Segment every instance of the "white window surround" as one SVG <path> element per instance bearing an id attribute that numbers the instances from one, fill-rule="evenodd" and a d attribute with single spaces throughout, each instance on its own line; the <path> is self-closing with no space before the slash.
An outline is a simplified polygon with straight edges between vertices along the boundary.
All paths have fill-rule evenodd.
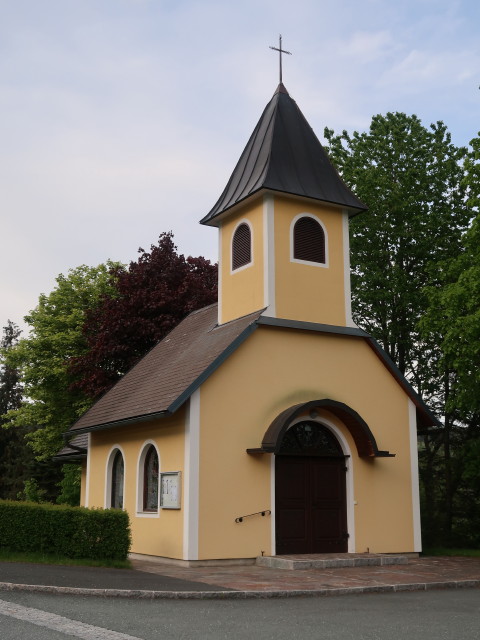
<path id="1" fill-rule="evenodd" d="M 121 454 L 123 459 L 124 468 L 123 481 L 123 510 L 125 510 L 125 488 L 126 466 L 125 454 L 121 446 L 116 443 L 110 450 L 107 457 L 107 461 L 105 473 L 105 489 L 104 502 L 105 508 L 111 508 L 112 473 L 114 459 L 118 450 Z"/>
<path id="2" fill-rule="evenodd" d="M 326 228 L 324 224 L 316 215 L 305 212 L 296 215 L 291 222 L 290 227 L 290 262 L 312 266 L 323 268 L 329 268 L 328 236 Z M 316 221 L 321 227 L 324 233 L 325 251 L 325 262 L 323 263 L 302 260 L 294 258 L 294 226 L 299 219 L 305 217 L 311 218 Z"/>
<path id="3" fill-rule="evenodd" d="M 158 492 L 158 498 L 157 511 L 153 512 L 148 511 L 144 511 L 143 505 L 144 497 L 144 465 L 146 456 L 150 445 L 154 447 L 157 453 L 159 464 L 159 480 L 160 480 L 161 458 L 156 443 L 152 440 L 147 440 L 142 445 L 137 464 L 137 494 L 136 513 L 136 517 L 151 518 L 158 518 L 160 513 L 159 501 L 160 499 L 160 485 Z"/>
<path id="4" fill-rule="evenodd" d="M 248 219 L 244 218 L 239 221 L 235 226 L 232 233 L 230 240 L 230 274 L 235 274 L 250 267 L 254 264 L 253 237 L 253 227 L 251 223 Z M 245 224 L 249 227 L 250 231 L 251 246 L 250 247 L 251 260 L 244 265 L 233 270 L 233 241 L 237 230 L 242 224 Z"/>
<path id="5" fill-rule="evenodd" d="M 289 424 L 289 428 L 298 423 L 309 421 L 315 422 L 325 427 L 331 431 L 338 441 L 345 456 L 346 478 L 346 499 L 347 521 L 347 528 L 349 533 L 348 544 L 348 553 L 355 553 L 355 519 L 354 508 L 355 502 L 354 498 L 353 471 L 353 460 L 350 448 L 345 437 L 338 427 L 331 421 L 323 417 L 312 418 L 304 415 L 297 418 Z M 272 504 L 275 505 L 275 496 L 274 492 L 275 482 L 272 482 L 273 487 Z M 273 518 L 272 525 L 273 529 L 272 536 L 274 540 L 275 532 L 275 523 Z M 275 469 L 274 456 L 272 456 L 273 474 Z"/>

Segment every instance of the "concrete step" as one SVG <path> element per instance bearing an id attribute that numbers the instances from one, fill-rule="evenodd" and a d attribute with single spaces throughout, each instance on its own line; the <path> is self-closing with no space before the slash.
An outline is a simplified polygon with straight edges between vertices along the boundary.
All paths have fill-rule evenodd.
<path id="1" fill-rule="evenodd" d="M 376 554 L 362 553 L 356 554 L 342 553 L 340 554 L 302 554 L 278 556 L 262 556 L 256 558 L 256 565 L 269 568 L 278 569 L 297 570 L 350 567 L 400 565 L 408 564 L 408 557 L 413 554 Z"/>

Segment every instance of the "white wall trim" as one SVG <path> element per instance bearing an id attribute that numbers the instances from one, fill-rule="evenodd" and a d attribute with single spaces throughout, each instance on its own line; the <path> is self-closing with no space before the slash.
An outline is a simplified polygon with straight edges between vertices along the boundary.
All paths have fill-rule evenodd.
<path id="1" fill-rule="evenodd" d="M 271 454 L 270 484 L 271 482 L 271 554 L 272 556 L 276 555 L 276 503 L 275 480 L 275 470 L 276 466 L 275 461 L 275 455 Z"/>
<path id="2" fill-rule="evenodd" d="M 136 517 L 147 518 L 158 518 L 160 515 L 160 509 L 159 505 L 160 499 L 160 486 L 159 484 L 157 511 L 155 512 L 143 511 L 144 469 L 144 463 L 149 445 L 151 445 L 156 449 L 159 462 L 159 478 L 160 480 L 161 464 L 160 454 L 156 443 L 152 440 L 147 440 L 142 444 L 137 461 L 136 483 L 137 487 L 136 508 Z"/>
<path id="3" fill-rule="evenodd" d="M 200 387 L 190 397 L 186 413 L 185 428 L 185 437 L 183 497 L 183 560 L 198 560 L 199 511 L 199 468 L 200 460 L 199 456 L 200 438 Z"/>
<path id="4" fill-rule="evenodd" d="M 275 246 L 274 223 L 274 197 L 270 194 L 265 194 L 263 200 L 263 237 L 264 259 L 264 305 L 266 308 L 264 315 L 271 317 L 276 317 L 275 273 Z"/>
<path id="5" fill-rule="evenodd" d="M 409 423 L 410 445 L 411 478 L 412 490 L 412 516 L 413 524 L 414 552 L 421 552 L 422 548 L 421 529 L 420 503 L 419 488 L 418 455 L 416 408 L 412 401 L 408 398 Z"/>
<path id="6" fill-rule="evenodd" d="M 223 265 L 222 256 L 222 225 L 219 225 L 218 232 L 218 295 L 218 320 L 217 318 L 218 325 L 222 325 L 222 284 L 223 280 L 222 273 L 222 263 Z"/>
<path id="7" fill-rule="evenodd" d="M 232 275 L 242 271 L 254 265 L 254 232 L 252 223 L 246 218 L 242 218 L 242 219 L 238 221 L 233 230 L 230 240 L 230 251 L 229 260 L 230 274 Z M 233 241 L 235 234 L 237 230 L 242 224 L 246 224 L 250 230 L 250 236 L 251 244 L 250 248 L 251 254 L 251 260 L 247 263 L 233 270 Z"/>
<path id="8" fill-rule="evenodd" d="M 124 452 L 122 448 L 119 444 L 114 444 L 111 448 L 107 456 L 107 461 L 105 466 L 104 501 L 104 508 L 111 508 L 112 471 L 114 459 L 117 451 L 120 451 L 123 459 L 124 468 L 123 481 L 123 509 L 125 506 L 125 489 L 126 467 L 126 460 Z"/>
<path id="9" fill-rule="evenodd" d="M 90 498 L 90 481 L 91 459 L 91 432 L 88 433 L 87 450 L 86 475 L 85 498 L 85 502 L 84 506 L 89 508 Z"/>
<path id="10" fill-rule="evenodd" d="M 344 269 L 344 285 L 345 307 L 345 316 L 346 326 L 354 327 L 358 326 L 353 322 L 351 303 L 351 284 L 350 261 L 349 225 L 349 217 L 347 211 L 343 209 L 342 216 L 343 253 Z"/>
<path id="11" fill-rule="evenodd" d="M 323 268 L 329 268 L 329 247 L 327 230 L 322 220 L 315 215 L 307 212 L 303 212 L 296 215 L 291 222 L 289 235 L 290 237 L 290 262 Z M 294 227 L 299 218 L 310 217 L 320 224 L 324 232 L 325 250 L 325 263 L 314 262 L 297 259 L 294 258 Z"/>
<path id="12" fill-rule="evenodd" d="M 308 417 L 307 419 L 320 424 L 329 429 L 337 439 L 345 456 L 346 476 L 346 500 L 347 522 L 347 527 L 349 535 L 348 542 L 348 553 L 356 553 L 355 528 L 355 516 L 354 507 L 355 503 L 354 492 L 354 460 L 348 443 L 345 437 L 338 427 L 331 421 L 323 417 L 314 418 Z M 290 427 L 298 423 L 306 420 L 305 416 L 296 418 L 289 426 Z"/>

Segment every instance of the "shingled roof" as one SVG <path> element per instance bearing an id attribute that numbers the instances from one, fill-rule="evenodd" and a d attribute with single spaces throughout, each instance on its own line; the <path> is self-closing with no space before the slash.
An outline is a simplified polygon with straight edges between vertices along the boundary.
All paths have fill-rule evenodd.
<path id="1" fill-rule="evenodd" d="M 139 422 L 173 414 L 190 396 L 248 337 L 259 326 L 350 336 L 351 338 L 365 340 L 416 405 L 418 424 L 423 427 L 437 423 L 436 419 L 390 359 L 374 339 L 361 329 L 282 319 L 263 316 L 261 310 L 219 326 L 217 322 L 217 305 L 215 304 L 190 314 L 145 356 L 72 426 L 69 433 L 79 435 L 90 431 Z M 86 442 L 75 437 L 56 457 L 76 455 L 71 446 L 87 447 Z"/>
<path id="2" fill-rule="evenodd" d="M 103 396 L 71 427 L 71 431 L 84 432 L 168 415 L 176 411 L 212 371 L 254 330 L 261 311 L 249 315 L 220 326 L 217 325 L 218 310 L 215 304 L 190 314 L 145 356 Z"/>
<path id="3" fill-rule="evenodd" d="M 353 194 L 340 177 L 315 134 L 295 102 L 289 95 L 284 85 L 280 84 L 271 100 L 266 107 L 245 148 L 220 198 L 208 214 L 201 220 L 202 224 L 216 225 L 218 216 L 262 189 L 266 189 L 293 195 L 301 196 L 339 205 L 348 209 L 351 215 L 366 210 L 366 206 Z"/>

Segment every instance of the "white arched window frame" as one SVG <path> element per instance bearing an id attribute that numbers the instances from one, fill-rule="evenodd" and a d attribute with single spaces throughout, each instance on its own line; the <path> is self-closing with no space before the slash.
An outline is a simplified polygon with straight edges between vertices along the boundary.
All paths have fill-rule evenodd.
<path id="1" fill-rule="evenodd" d="M 253 243 L 253 229 L 252 225 L 250 221 L 246 219 L 241 219 L 236 225 L 234 229 L 231 237 L 230 248 L 230 273 L 237 273 L 243 270 L 248 268 L 254 264 Z M 246 225 L 249 229 L 250 233 L 250 261 L 238 267 L 234 268 L 234 243 L 237 231 L 242 225 Z"/>
<path id="2" fill-rule="evenodd" d="M 143 443 L 137 465 L 137 509 L 136 507 L 137 516 L 142 517 L 159 517 L 160 481 L 160 455 L 156 443 L 152 440 L 148 440 Z M 151 446 L 155 450 L 158 461 L 158 466 L 156 482 L 157 483 L 156 494 L 156 509 L 145 509 L 145 489 L 146 491 L 145 480 L 146 472 L 145 467 Z"/>
<path id="3" fill-rule="evenodd" d="M 314 215 L 306 212 L 295 215 L 290 226 L 290 261 L 296 263 L 325 268 L 329 268 L 329 258 L 328 237 L 327 230 L 321 219 Z M 296 223 L 303 218 L 309 218 L 315 220 L 320 226 L 323 231 L 324 241 L 324 262 L 308 261 L 295 258 L 294 253 L 295 244 L 294 231 Z"/>
<path id="4" fill-rule="evenodd" d="M 112 491 L 114 483 L 113 475 L 115 459 L 118 453 L 121 455 L 123 463 L 123 476 L 121 480 L 121 486 L 122 506 L 117 508 L 124 508 L 125 492 L 125 481 L 126 469 L 125 456 L 123 450 L 120 445 L 116 444 L 111 449 L 107 457 L 105 481 L 105 491 L 104 502 L 105 508 L 110 508 L 114 507 L 113 500 Z"/>

